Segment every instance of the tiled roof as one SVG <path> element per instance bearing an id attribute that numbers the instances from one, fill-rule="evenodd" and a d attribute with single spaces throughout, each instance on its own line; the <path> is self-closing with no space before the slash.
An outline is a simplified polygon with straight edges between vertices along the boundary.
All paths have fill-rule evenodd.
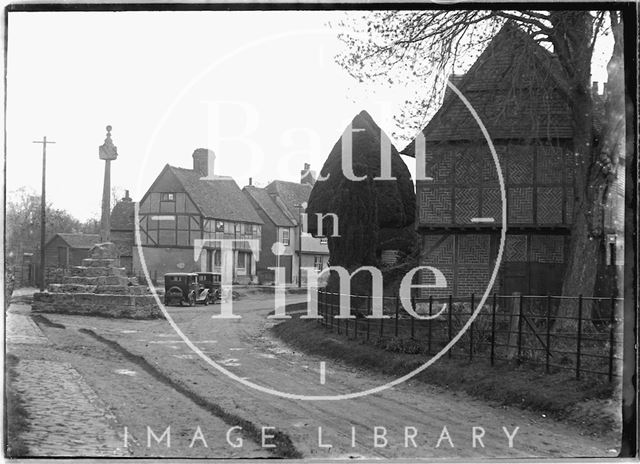
<path id="1" fill-rule="evenodd" d="M 478 114 L 492 139 L 572 138 L 573 132 L 569 108 L 563 95 L 567 86 L 563 79 L 559 63 L 555 56 L 536 43 L 525 33 L 512 24 L 506 24 L 498 33 L 462 79 L 454 83 Z M 473 140 L 483 140 L 482 131 L 463 101 L 452 92 L 448 92 L 441 107 L 422 131 L 427 142 Z M 414 156 L 414 140 L 401 153 Z"/>
<path id="2" fill-rule="evenodd" d="M 134 218 L 135 202 L 128 200 L 121 200 L 116 203 L 111 213 L 111 230 L 134 230 Z"/>
<path id="3" fill-rule="evenodd" d="M 243 190 L 248 195 L 249 195 L 271 220 L 277 227 L 294 227 L 294 225 L 283 212 L 265 189 L 252 186 L 246 186 Z"/>
<path id="4" fill-rule="evenodd" d="M 100 242 L 100 236 L 97 234 L 68 233 L 67 233 L 59 233 L 55 235 L 63 239 L 71 248 L 85 249 L 89 249 L 94 245 Z M 55 238 L 54 236 L 49 242 Z"/>
<path id="5" fill-rule="evenodd" d="M 213 180 L 203 180 L 200 173 L 190 169 L 167 166 L 177 178 L 198 208 L 205 217 L 223 220 L 262 224 L 262 221 L 248 199 L 233 179 L 221 177 Z"/>
<path id="6" fill-rule="evenodd" d="M 313 186 L 306 184 L 277 180 L 275 180 L 266 186 L 265 189 L 269 194 L 277 194 L 283 202 L 288 210 L 289 214 L 294 218 L 298 218 L 299 212 L 297 205 L 308 202 Z"/>

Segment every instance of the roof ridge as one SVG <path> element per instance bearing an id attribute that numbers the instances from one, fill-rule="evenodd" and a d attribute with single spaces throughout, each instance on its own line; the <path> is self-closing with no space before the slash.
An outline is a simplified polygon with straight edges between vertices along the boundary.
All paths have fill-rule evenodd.
<path id="1" fill-rule="evenodd" d="M 548 67 L 549 74 L 555 83 L 560 88 L 562 89 L 567 85 L 560 82 L 560 77 L 555 74 L 553 67 L 559 64 L 555 55 L 537 43 L 513 21 L 509 20 L 499 30 L 467 71 L 462 76 L 459 82 L 453 84 L 462 94 L 468 84 L 476 77 L 475 74 L 480 67 L 485 64 L 486 60 L 485 56 L 496 49 L 500 43 L 500 39 L 508 34 L 515 35 L 520 39 L 528 42 L 532 45 L 531 54 L 538 60 L 545 60 L 549 63 Z M 448 112 L 450 108 L 458 99 L 449 96 L 448 98 L 444 98 L 440 106 L 434 115 L 430 119 L 416 134 L 411 140 L 400 152 L 402 154 L 415 157 L 415 141 L 420 133 L 424 134 L 429 126 L 440 117 Z M 539 55 L 544 53 L 544 57 Z"/>

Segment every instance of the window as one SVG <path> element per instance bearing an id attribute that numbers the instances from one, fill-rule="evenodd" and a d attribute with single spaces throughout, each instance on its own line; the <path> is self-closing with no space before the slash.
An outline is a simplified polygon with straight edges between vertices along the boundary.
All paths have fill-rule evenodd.
<path id="1" fill-rule="evenodd" d="M 240 269 L 245 269 L 246 267 L 246 260 L 248 253 L 244 252 L 238 252 L 237 255 L 237 268 Z"/>
<path id="2" fill-rule="evenodd" d="M 282 243 L 285 245 L 289 245 L 290 243 L 290 233 L 289 229 L 285 228 L 286 229 L 282 229 Z"/>
<path id="3" fill-rule="evenodd" d="M 214 266 L 216 267 L 220 267 L 221 265 L 221 250 L 215 250 L 214 253 Z"/>
<path id="4" fill-rule="evenodd" d="M 224 222 L 222 221 L 216 221 L 215 230 L 217 232 L 224 232 Z"/>
<path id="5" fill-rule="evenodd" d="M 175 200 L 175 193 L 171 193 L 163 192 L 165 193 L 161 193 L 161 201 L 167 201 L 174 202 Z"/>
<path id="6" fill-rule="evenodd" d="M 323 268 L 323 261 L 322 256 L 314 256 L 314 268 L 315 266 L 316 270 L 321 271 Z"/>

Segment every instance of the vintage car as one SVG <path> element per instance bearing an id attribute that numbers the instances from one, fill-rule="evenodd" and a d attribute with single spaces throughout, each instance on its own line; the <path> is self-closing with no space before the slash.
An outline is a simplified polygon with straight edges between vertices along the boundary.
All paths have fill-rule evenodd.
<path id="1" fill-rule="evenodd" d="M 205 272 L 197 272 L 198 287 L 199 285 L 196 301 L 205 304 L 212 304 L 221 297 L 221 273 Z"/>
<path id="2" fill-rule="evenodd" d="M 166 305 L 182 305 L 186 303 L 190 306 L 195 305 L 198 293 L 198 273 L 170 273 L 164 275 L 165 288 L 164 303 Z"/>

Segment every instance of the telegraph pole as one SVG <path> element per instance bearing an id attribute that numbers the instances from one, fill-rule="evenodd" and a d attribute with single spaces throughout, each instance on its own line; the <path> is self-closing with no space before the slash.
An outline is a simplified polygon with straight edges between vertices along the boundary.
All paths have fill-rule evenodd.
<path id="1" fill-rule="evenodd" d="M 42 144 L 43 148 L 42 159 L 42 182 L 41 205 L 41 220 L 40 255 L 40 290 L 42 293 L 45 289 L 45 247 L 46 225 L 46 150 L 47 144 L 55 144 L 56 142 L 52 141 L 48 141 L 46 136 L 44 136 L 42 141 L 33 141 L 33 143 Z"/>

